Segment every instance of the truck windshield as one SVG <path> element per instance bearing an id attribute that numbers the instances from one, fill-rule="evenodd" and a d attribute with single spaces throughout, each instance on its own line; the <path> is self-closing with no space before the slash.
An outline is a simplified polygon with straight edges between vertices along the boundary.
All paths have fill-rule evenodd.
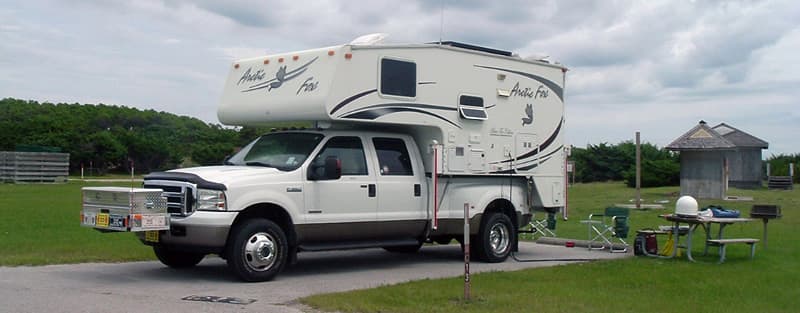
<path id="1" fill-rule="evenodd" d="M 240 165 L 272 167 L 284 171 L 291 171 L 297 169 L 308 157 L 324 136 L 317 133 L 290 133 L 276 133 L 264 135 L 249 144 L 226 161 L 226 165 Z"/>

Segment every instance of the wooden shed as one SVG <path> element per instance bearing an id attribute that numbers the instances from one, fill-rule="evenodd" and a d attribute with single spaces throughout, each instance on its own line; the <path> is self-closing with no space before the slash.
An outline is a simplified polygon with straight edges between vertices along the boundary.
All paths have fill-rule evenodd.
<path id="1" fill-rule="evenodd" d="M 768 143 L 758 138 L 724 123 L 710 128 L 705 121 L 700 121 L 698 125 L 694 127 L 668 145 L 667 149 L 680 152 L 681 171 L 680 176 L 681 194 L 706 199 L 723 199 L 729 186 L 740 188 L 753 188 L 761 186 L 763 174 L 762 169 L 762 149 L 768 148 Z"/>

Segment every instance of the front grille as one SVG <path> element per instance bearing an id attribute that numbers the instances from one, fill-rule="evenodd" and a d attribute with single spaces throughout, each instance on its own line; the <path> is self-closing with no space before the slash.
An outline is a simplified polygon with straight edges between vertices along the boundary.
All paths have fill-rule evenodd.
<path id="1" fill-rule="evenodd" d="M 187 216 L 193 213 L 194 209 L 194 195 L 196 188 L 195 186 L 189 183 L 177 181 L 145 181 L 144 188 L 153 188 L 163 190 L 163 195 L 167 200 L 167 211 L 173 215 L 183 216 Z"/>

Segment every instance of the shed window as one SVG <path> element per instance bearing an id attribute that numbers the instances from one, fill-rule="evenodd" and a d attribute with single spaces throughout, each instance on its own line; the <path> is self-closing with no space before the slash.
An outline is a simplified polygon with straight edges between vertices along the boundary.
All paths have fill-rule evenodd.
<path id="1" fill-rule="evenodd" d="M 483 99 L 479 97 L 465 95 L 461 95 L 459 99 L 459 110 L 463 118 L 470 119 L 479 120 L 483 120 L 487 119 L 487 114 L 484 105 Z"/>
<path id="2" fill-rule="evenodd" d="M 381 60 L 381 67 L 380 90 L 381 94 L 408 97 L 416 97 L 416 63 L 385 58 Z"/>

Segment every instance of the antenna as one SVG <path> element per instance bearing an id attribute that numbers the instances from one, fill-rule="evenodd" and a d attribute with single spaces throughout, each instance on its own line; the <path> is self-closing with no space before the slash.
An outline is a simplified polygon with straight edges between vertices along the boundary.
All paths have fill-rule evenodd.
<path id="1" fill-rule="evenodd" d="M 444 0 L 440 0 L 440 8 L 441 6 L 440 15 L 440 26 L 439 43 L 441 46 L 442 42 L 443 29 L 444 21 Z"/>

